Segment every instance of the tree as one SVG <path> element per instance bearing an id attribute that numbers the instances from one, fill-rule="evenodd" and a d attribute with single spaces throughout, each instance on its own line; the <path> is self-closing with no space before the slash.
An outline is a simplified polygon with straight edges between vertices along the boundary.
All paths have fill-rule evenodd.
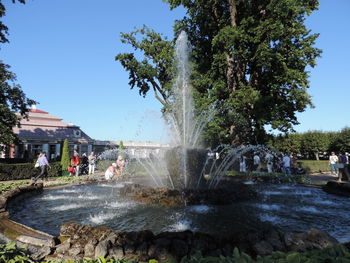
<path id="1" fill-rule="evenodd" d="M 314 155 L 317 161 L 318 159 L 319 161 L 319 153 L 327 152 L 329 150 L 330 146 L 330 137 L 327 133 L 319 131 L 308 131 L 310 132 L 303 133 L 302 136 L 301 146 L 302 152 L 307 154 L 310 155 Z"/>
<path id="2" fill-rule="evenodd" d="M 20 118 L 16 114 L 17 111 L 21 117 L 27 117 L 28 108 L 32 105 L 36 103 L 34 100 L 28 99 L 22 90 L 20 85 L 16 84 L 16 75 L 10 71 L 10 66 L 6 64 L 0 59 L 0 150 L 4 146 L 19 142 L 18 141 L 18 137 L 13 132 L 13 127 L 20 124 Z M 4 43 L 9 42 L 6 36 L 8 35 L 8 28 L 0 20 L 0 43 Z M 0 0 L 0 18 L 5 17 L 6 11 L 5 7 Z M 18 0 L 18 2 L 22 3 L 26 2 L 23 0 Z M 11 1 L 15 4 L 15 0 Z"/>
<path id="3" fill-rule="evenodd" d="M 69 144 L 68 139 L 65 139 L 63 145 L 62 151 L 61 162 L 62 171 L 67 171 L 69 166 L 70 166 L 70 161 L 69 148 Z"/>
<path id="4" fill-rule="evenodd" d="M 129 85 L 133 88 L 136 86 L 139 90 L 140 95 L 145 96 L 151 90 L 153 90 L 155 98 L 163 105 L 164 109 L 170 104 L 169 99 L 171 91 L 174 45 L 174 41 L 169 41 L 160 34 L 144 26 L 142 28 L 130 33 L 131 34 L 121 33 L 122 43 L 130 44 L 136 51 L 143 53 L 144 58 L 139 62 L 133 53 L 121 53 L 117 55 L 115 59 L 119 61 L 122 65 L 129 73 Z M 141 35 L 144 39 L 138 40 L 138 39 Z"/>
<path id="5" fill-rule="evenodd" d="M 294 133 L 292 134 L 280 135 L 275 138 L 273 142 L 273 146 L 277 149 L 284 152 L 296 153 L 300 153 L 301 151 L 301 147 L 302 135 L 298 133 Z"/>
<path id="6" fill-rule="evenodd" d="M 315 59 L 319 56 L 321 51 L 313 46 L 318 35 L 310 33 L 304 24 L 305 16 L 317 9 L 318 0 L 301 1 L 296 0 L 167 0 L 172 9 L 181 5 L 187 9 L 187 15 L 174 26 L 177 35 L 182 29 L 187 32 L 193 48 L 192 58 L 194 65 L 193 84 L 197 91 L 197 108 L 206 107 L 215 100 L 217 104 L 217 116 L 208 128 L 206 137 L 212 145 L 222 142 L 235 144 L 246 143 L 263 143 L 265 139 L 265 125 L 269 124 L 273 128 L 285 132 L 292 130 L 292 125 L 299 124 L 295 113 L 304 111 L 307 106 L 312 106 L 311 99 L 306 90 L 309 86 L 308 79 L 309 75 L 306 66 L 315 67 Z"/>
<path id="7" fill-rule="evenodd" d="M 350 128 L 348 127 L 344 127 L 340 132 L 334 139 L 332 143 L 332 150 L 336 151 L 337 152 L 350 152 Z"/>
<path id="8" fill-rule="evenodd" d="M 121 142 L 120 140 L 119 145 L 119 149 L 125 149 L 125 147 L 122 140 Z"/>

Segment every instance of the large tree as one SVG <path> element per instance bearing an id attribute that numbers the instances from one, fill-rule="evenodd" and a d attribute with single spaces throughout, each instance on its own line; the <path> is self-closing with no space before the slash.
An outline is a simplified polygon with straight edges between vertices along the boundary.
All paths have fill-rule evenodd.
<path id="1" fill-rule="evenodd" d="M 320 54 L 320 50 L 313 46 L 318 35 L 310 33 L 304 23 L 305 17 L 318 8 L 318 0 L 167 0 L 172 9 L 182 4 L 187 10 L 187 16 L 176 23 L 176 34 L 181 30 L 186 31 L 193 46 L 193 58 L 197 74 L 194 78 L 193 83 L 200 95 L 198 100 L 201 104 L 213 101 L 218 101 L 218 114 L 209 128 L 207 138 L 218 142 L 243 143 L 263 143 L 265 136 L 265 125 L 269 125 L 273 128 L 285 132 L 291 130 L 293 125 L 298 123 L 295 113 L 304 111 L 307 106 L 312 106 L 310 97 L 307 92 L 309 75 L 307 70 L 308 66 L 315 67 L 315 60 Z"/>
<path id="2" fill-rule="evenodd" d="M 171 9 L 181 5 L 187 9 L 186 16 L 175 24 L 175 36 L 182 30 L 186 31 L 192 46 L 193 73 L 191 78 L 195 96 L 197 112 L 206 109 L 214 102 L 217 109 L 215 118 L 208 125 L 204 139 L 212 146 L 222 143 L 241 144 L 251 144 L 264 143 L 266 136 L 265 127 L 269 124 L 272 128 L 285 132 L 292 130 L 293 125 L 298 124 L 296 113 L 304 111 L 307 106 L 312 106 L 311 99 L 307 91 L 309 84 L 307 66 L 314 67 L 316 58 L 320 55 L 320 50 L 314 47 L 317 34 L 312 34 L 304 25 L 305 17 L 318 8 L 318 0 L 163 0 L 171 5 Z M 173 69 L 173 41 L 161 40 L 160 35 L 150 30 L 143 29 L 129 34 L 123 34 L 123 40 L 144 54 L 144 59 L 139 61 L 133 53 L 120 54 L 116 57 L 129 72 L 131 87 L 137 86 L 140 90 L 140 94 L 145 95 L 152 88 L 165 107 L 169 101 L 169 90 Z M 144 34 L 145 38 L 137 40 L 135 32 Z"/>
<path id="3" fill-rule="evenodd" d="M 19 119 L 15 112 L 18 112 L 22 117 L 26 117 L 28 110 L 29 106 L 35 103 L 35 101 L 28 99 L 22 90 L 19 84 L 16 83 L 16 75 L 10 71 L 10 66 L 0 60 L 0 150 L 5 146 L 13 143 L 18 142 L 18 138 L 13 132 L 13 127 L 19 124 Z M 0 19 L 0 43 L 5 43 L 9 42 L 7 38 L 8 33 L 8 29 Z M 6 10 L 1 0 L 0 1 L 0 18 L 6 15 Z M 26 2 L 23 0 L 18 0 L 18 2 L 22 3 Z M 15 0 L 11 1 L 15 4 Z"/>

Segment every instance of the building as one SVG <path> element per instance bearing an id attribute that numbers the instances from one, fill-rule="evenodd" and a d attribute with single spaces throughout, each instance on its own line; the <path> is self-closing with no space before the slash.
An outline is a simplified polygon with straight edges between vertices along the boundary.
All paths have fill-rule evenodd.
<path id="1" fill-rule="evenodd" d="M 46 152 L 47 156 L 49 160 L 60 160 L 61 153 L 64 140 L 68 138 L 70 155 L 72 156 L 74 148 L 78 151 L 80 156 L 84 153 L 89 154 L 92 150 L 97 155 L 109 149 L 115 149 L 119 147 L 119 142 L 113 141 L 108 141 L 94 140 L 81 130 L 80 127 L 70 123 L 63 122 L 61 118 L 53 115 L 45 111 L 37 109 L 34 107 L 28 111 L 28 119 L 24 118 L 20 120 L 20 127 L 14 127 L 13 131 L 19 138 L 21 143 L 17 145 L 12 145 L 6 149 L 6 151 L 0 155 L 0 158 L 15 158 L 27 160 L 35 158 L 41 152 Z M 168 144 L 155 143 L 149 142 L 124 142 L 125 150 L 130 158 L 146 158 L 151 154 L 159 154 L 170 147 Z"/>
<path id="2" fill-rule="evenodd" d="M 93 148 L 94 140 L 92 139 L 80 129 L 80 127 L 70 123 L 63 122 L 61 118 L 44 111 L 36 109 L 34 106 L 28 113 L 28 119 L 21 119 L 20 123 L 20 127 L 16 127 L 12 130 L 16 133 L 22 142 L 18 145 L 12 145 L 8 151 L 5 157 L 14 158 L 21 158 L 30 159 L 36 157 L 39 152 L 46 152 L 47 156 L 50 160 L 60 159 L 61 151 L 64 140 L 68 138 L 70 154 L 72 154 L 74 149 L 77 149 L 80 154 L 85 153 L 90 153 Z"/>

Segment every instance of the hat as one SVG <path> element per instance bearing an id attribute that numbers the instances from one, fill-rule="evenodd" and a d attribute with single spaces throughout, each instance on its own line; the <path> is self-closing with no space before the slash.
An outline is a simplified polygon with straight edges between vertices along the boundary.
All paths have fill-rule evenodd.
<path id="1" fill-rule="evenodd" d="M 116 163 L 112 163 L 112 166 L 117 167 L 117 164 Z"/>

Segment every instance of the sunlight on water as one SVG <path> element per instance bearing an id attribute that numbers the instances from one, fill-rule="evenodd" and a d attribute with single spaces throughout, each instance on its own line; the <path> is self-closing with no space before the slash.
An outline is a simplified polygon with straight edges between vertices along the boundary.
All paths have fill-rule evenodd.
<path id="1" fill-rule="evenodd" d="M 73 197 L 69 196 L 65 196 L 51 195 L 47 195 L 42 197 L 39 199 L 44 200 L 63 200 L 70 199 Z"/>
<path id="2" fill-rule="evenodd" d="M 265 214 L 260 214 L 259 217 L 261 221 L 266 222 L 270 222 L 274 223 L 282 221 L 281 220 L 281 218 L 277 216 L 269 214 L 263 213 Z"/>
<path id="3" fill-rule="evenodd" d="M 55 207 L 50 208 L 51 211 L 64 211 L 76 209 L 84 207 L 84 204 L 65 204 L 67 205 L 63 205 Z"/>
<path id="4" fill-rule="evenodd" d="M 178 232 L 188 230 L 194 231 L 196 230 L 195 228 L 191 228 L 191 221 L 187 220 L 183 220 L 179 221 L 170 226 L 169 225 L 169 230 L 172 231 Z"/>
<path id="5" fill-rule="evenodd" d="M 197 206 L 192 206 L 190 209 L 190 211 L 201 214 L 205 214 L 209 212 L 212 209 L 208 206 L 204 205 L 195 205 Z"/>
<path id="6" fill-rule="evenodd" d="M 265 210 L 270 210 L 268 211 L 273 210 L 280 210 L 282 206 L 273 204 L 272 205 L 264 204 L 258 204 L 257 206 L 262 209 Z"/>
<path id="7" fill-rule="evenodd" d="M 286 194 L 280 191 L 263 191 L 262 194 L 267 195 L 279 195 Z"/>
<path id="8" fill-rule="evenodd" d="M 101 212 L 99 213 L 94 215 L 90 215 L 88 219 L 89 222 L 94 224 L 99 225 L 104 223 L 108 221 L 109 220 L 113 219 L 115 216 L 115 214 L 113 213 L 109 213 Z"/>
<path id="9" fill-rule="evenodd" d="M 81 194 L 73 198 L 76 198 L 86 200 L 98 200 L 104 198 L 103 196 L 94 195 L 90 194 Z"/>
<path id="10" fill-rule="evenodd" d="M 296 207 L 295 209 L 296 211 L 300 211 L 310 213 L 318 214 L 323 213 L 323 212 L 314 207 L 310 206 L 304 206 L 302 207 Z"/>

